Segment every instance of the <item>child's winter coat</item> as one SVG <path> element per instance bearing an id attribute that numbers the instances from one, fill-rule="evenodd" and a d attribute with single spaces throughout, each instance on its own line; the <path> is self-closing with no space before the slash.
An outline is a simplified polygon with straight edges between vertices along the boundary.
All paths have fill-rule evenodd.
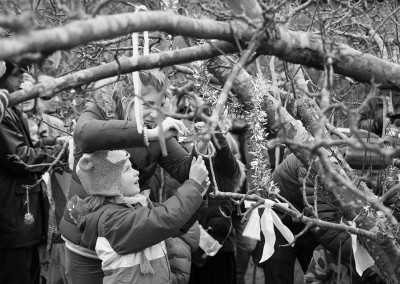
<path id="1" fill-rule="evenodd" d="M 190 179 L 179 188 L 176 194 L 158 207 L 153 208 L 137 206 L 133 207 L 126 203 L 109 203 L 104 205 L 97 210 L 86 215 L 78 225 L 81 232 L 83 232 L 81 242 L 83 246 L 96 251 L 97 255 L 102 261 L 102 266 L 105 276 L 103 283 L 153 283 L 157 284 L 170 283 L 171 279 L 168 259 L 164 240 L 175 235 L 178 231 L 190 218 L 203 202 L 201 193 L 204 189 L 200 184 Z"/>

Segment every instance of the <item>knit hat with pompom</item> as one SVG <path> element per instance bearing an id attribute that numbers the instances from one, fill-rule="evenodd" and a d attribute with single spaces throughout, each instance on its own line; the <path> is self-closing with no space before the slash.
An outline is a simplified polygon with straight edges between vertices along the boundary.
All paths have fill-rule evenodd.
<path id="1" fill-rule="evenodd" d="M 112 150 L 114 151 L 100 150 L 102 151 L 97 151 L 91 154 L 84 154 L 78 162 L 76 171 L 85 190 L 90 195 L 113 196 L 122 195 L 124 188 L 121 181 L 121 176 L 123 168 L 126 162 L 130 157 L 129 153 L 123 150 Z"/>

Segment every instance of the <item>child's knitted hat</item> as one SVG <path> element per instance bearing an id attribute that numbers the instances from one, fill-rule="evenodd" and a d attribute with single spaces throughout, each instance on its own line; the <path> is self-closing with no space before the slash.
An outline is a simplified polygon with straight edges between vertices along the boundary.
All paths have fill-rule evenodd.
<path id="1" fill-rule="evenodd" d="M 91 154 L 84 154 L 78 162 L 76 171 L 85 190 L 90 195 L 113 196 L 122 195 L 124 188 L 121 182 L 121 176 L 124 165 L 130 156 L 129 153 L 123 150 L 116 150 L 112 151 L 102 150 L 101 151 L 97 151 Z"/>

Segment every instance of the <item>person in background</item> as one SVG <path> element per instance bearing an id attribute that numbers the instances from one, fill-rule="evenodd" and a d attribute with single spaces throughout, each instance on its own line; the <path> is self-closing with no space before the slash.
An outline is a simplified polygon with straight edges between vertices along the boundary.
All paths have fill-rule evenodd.
<path id="1" fill-rule="evenodd" d="M 383 102 L 382 98 L 377 96 L 364 103 L 359 111 L 358 127 L 365 130 L 369 131 L 379 136 L 379 137 L 383 137 L 385 133 L 384 126 L 384 120 L 388 118 L 386 117 L 389 113 L 383 114 Z M 391 104 L 393 108 L 393 113 L 400 113 L 400 97 L 398 91 L 383 89 L 378 89 L 379 96 L 383 96 L 388 98 L 391 100 Z M 400 119 L 397 123 L 400 124 Z"/>
<path id="2" fill-rule="evenodd" d="M 353 255 L 348 259 L 342 257 L 340 260 L 340 266 L 338 266 L 339 260 L 338 254 L 333 252 L 341 250 L 340 244 L 336 243 L 338 247 L 334 250 L 330 247 L 319 245 L 314 250 L 312 259 L 305 275 L 305 283 L 361 283 L 382 284 L 383 282 L 379 276 L 376 267 L 372 266 L 363 272 L 362 276 L 359 276 L 354 265 L 355 261 Z M 346 161 L 352 169 L 354 169 L 359 177 L 363 177 L 367 184 L 377 196 L 381 196 L 383 187 L 391 178 L 388 172 L 391 166 L 391 161 L 384 159 L 384 157 L 374 152 L 368 151 L 364 149 L 356 149 L 347 146 L 340 149 Z M 364 143 L 377 146 L 384 147 L 384 141 L 377 135 L 361 129 L 358 134 Z M 394 197 L 385 201 L 384 205 L 393 208 L 393 214 L 395 218 L 398 218 L 396 206 L 392 206 L 391 202 L 395 200 L 400 200 L 395 195 Z M 343 217 L 341 221 L 348 224 L 347 220 Z"/>
<path id="3" fill-rule="evenodd" d="M 329 251 L 322 245 L 318 245 L 314 250 L 312 259 L 304 276 L 304 284 L 322 284 L 326 283 L 333 284 L 349 283 L 360 284 L 383 284 L 385 283 L 378 274 L 378 269 L 374 266 L 371 267 L 364 271 L 362 276 L 359 276 L 356 271 L 354 264 L 354 257 L 350 262 L 340 261 L 340 265 L 338 265 L 339 261 L 338 256 Z"/>
<path id="4" fill-rule="evenodd" d="M 37 183 L 42 174 L 47 170 L 48 166 L 33 166 L 37 164 L 52 163 L 61 149 L 61 145 L 35 147 L 29 134 L 28 121 L 19 108 L 14 106 L 7 109 L 0 125 L 0 208 L 2 208 L 0 212 L 0 283 L 39 283 L 40 269 L 37 246 L 46 240 L 44 208 L 44 201 L 42 193 L 42 183 Z M 21 88 L 21 84 L 24 82 L 23 71 L 19 66 L 7 63 L 6 72 L 0 79 L 0 88 L 12 93 Z M 2 90 L 3 96 L 6 91 Z M 23 164 L 31 166 L 27 167 Z"/>
<path id="5" fill-rule="evenodd" d="M 343 261 L 348 260 L 351 254 L 351 243 L 349 234 L 341 232 L 319 228 L 312 228 L 297 239 L 294 246 L 281 246 L 288 243 L 279 231 L 275 229 L 276 238 L 274 254 L 267 260 L 263 264 L 265 283 L 270 284 L 280 283 L 285 284 L 292 284 L 294 280 L 294 270 L 296 258 L 297 258 L 303 271 L 306 271 L 313 255 L 314 248 L 319 244 L 323 245 L 334 254 L 338 255 L 340 250 Z M 280 190 L 279 194 L 291 203 L 299 212 L 303 212 L 305 205 L 303 199 L 303 181 L 307 174 L 307 170 L 292 152 L 279 165 L 272 174 L 272 180 L 276 183 Z M 318 215 L 321 220 L 337 223 L 339 223 L 342 215 L 320 198 L 318 200 Z M 290 216 L 284 214 L 282 221 L 291 231 L 295 235 L 299 234 L 306 226 L 302 223 L 294 222 Z M 314 204 L 314 181 L 307 178 L 305 190 L 308 202 L 312 207 Z M 282 213 L 277 212 L 278 215 Z"/>
<path id="6" fill-rule="evenodd" d="M 235 236 L 232 221 L 233 206 L 230 200 L 217 197 L 208 196 L 207 206 L 200 210 L 201 214 L 199 222 L 203 229 L 214 239 L 218 242 L 221 246 L 215 255 L 204 258 L 205 251 L 199 248 L 192 255 L 192 264 L 189 284 L 206 283 L 211 284 L 232 283 L 236 283 L 236 270 L 235 247 L 236 249 Z M 242 185 L 245 178 L 245 167 L 238 157 L 239 152 L 239 148 L 235 140 L 229 132 L 224 135 L 219 130 L 214 133 L 220 147 L 215 146 L 215 157 L 211 157 L 211 163 L 210 168 L 213 168 L 212 186 L 210 186 L 209 192 L 212 192 L 217 187 L 220 192 L 237 192 Z M 200 152 L 209 142 L 205 136 L 195 142 Z M 208 155 L 212 154 L 209 148 Z M 203 237 L 201 232 L 200 238 Z"/>
<path id="7" fill-rule="evenodd" d="M 45 245 L 39 248 L 39 254 L 41 266 L 41 277 L 45 279 L 49 283 L 67 283 L 65 271 L 65 251 L 63 242 L 58 231 L 58 226 L 65 208 L 71 176 L 71 175 L 64 167 L 60 167 L 51 171 L 45 189 L 47 190 L 45 196 L 48 198 L 53 198 L 53 200 L 49 200 L 50 207 L 49 212 L 55 212 L 56 223 L 50 225 L 47 229 L 52 232 L 51 248 L 48 252 Z M 58 118 L 47 113 L 55 114 L 56 109 L 56 105 L 51 97 L 42 96 L 42 98 L 37 98 L 26 101 L 21 104 L 21 108 L 24 116 L 28 119 L 30 134 L 34 146 L 53 146 L 56 144 L 62 145 L 67 137 L 67 132 L 62 121 Z M 37 81 L 27 73 L 23 73 L 23 81 L 20 87 L 23 88 L 33 85 Z M 46 75 L 39 75 L 37 79 L 39 83 L 54 78 Z"/>
<path id="8" fill-rule="evenodd" d="M 245 284 L 245 276 L 250 258 L 252 253 L 256 247 L 257 241 L 247 237 L 243 236 L 243 232 L 247 224 L 247 220 L 242 223 L 242 216 L 238 216 L 237 208 L 234 208 L 232 215 L 232 221 L 235 233 L 236 245 L 236 262 L 237 280 L 237 284 Z M 250 188 L 254 187 L 252 186 L 251 177 L 247 170 L 250 168 L 250 163 L 248 155 L 248 126 L 244 121 L 237 120 L 232 122 L 232 126 L 229 131 L 236 142 L 238 146 L 238 151 L 237 156 L 241 162 L 246 166 L 246 178 L 243 183 L 242 186 L 237 189 L 239 193 L 246 194 Z M 244 206 L 242 206 L 241 211 L 245 212 Z"/>
<path id="9" fill-rule="evenodd" d="M 58 227 L 64 212 L 67 201 L 68 192 L 72 176 L 69 170 L 64 168 L 52 171 L 49 177 L 49 183 L 51 187 L 51 194 L 49 194 L 54 202 L 49 202 L 53 207 L 56 221 L 53 228 L 48 228 L 52 232 L 52 237 L 50 250 L 48 253 L 45 247 L 41 248 L 40 253 L 42 268 L 42 274 L 46 279 L 47 283 L 59 284 L 68 283 L 66 271 L 65 254 L 65 244 L 61 237 Z M 42 96 L 36 99 L 35 114 L 35 119 L 38 123 L 38 133 L 39 141 L 44 141 L 41 143 L 49 143 L 49 141 L 56 141 L 61 144 L 69 137 L 71 137 L 66 128 L 63 121 L 57 117 L 57 111 L 60 101 L 58 95 L 51 94 L 48 96 Z M 41 73 L 37 77 L 38 84 L 55 78 Z"/>
<path id="10" fill-rule="evenodd" d="M 158 206 L 153 206 L 140 192 L 138 172 L 132 168 L 128 153 L 122 150 L 106 151 L 97 151 L 92 154 L 84 154 L 77 164 L 77 173 L 85 189 L 89 195 L 81 202 L 77 196 L 72 198 L 75 206 L 70 207 L 70 212 L 82 232 L 82 242 L 95 249 L 97 254 L 101 260 L 105 276 L 102 283 L 145 283 L 164 284 L 171 283 L 169 264 L 165 256 L 165 239 L 175 235 L 179 230 L 191 217 L 200 205 L 209 185 L 208 172 L 201 156 L 193 159 L 188 180 L 178 189 L 176 194 Z"/>
<path id="11" fill-rule="evenodd" d="M 65 128 L 64 123 L 58 116 L 57 111 L 60 104 L 60 100 L 59 95 L 55 94 L 57 95 L 42 96 L 37 99 L 37 103 L 36 112 L 38 116 L 39 122 L 39 133 L 41 138 L 49 137 L 51 138 L 62 137 L 68 135 Z M 37 78 L 38 83 L 41 83 L 50 80 L 54 79 L 54 77 L 48 76 L 43 74 L 39 74 Z"/>

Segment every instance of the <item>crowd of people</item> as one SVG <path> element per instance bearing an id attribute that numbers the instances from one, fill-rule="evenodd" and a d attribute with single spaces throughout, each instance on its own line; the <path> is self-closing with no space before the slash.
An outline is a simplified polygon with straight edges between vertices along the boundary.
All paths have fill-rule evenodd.
<path id="1" fill-rule="evenodd" d="M 141 86 L 141 106 L 135 105 L 133 82 L 125 75 L 117 82 L 114 78 L 95 82 L 90 99 L 78 117 L 72 133 L 57 115 L 59 96 L 41 97 L 7 109 L 0 128 L 0 283 L 68 283 L 72 284 L 105 283 L 211 283 L 243 284 L 250 257 L 257 246 L 255 240 L 242 236 L 246 224 L 238 216 L 237 207 L 231 200 L 212 196 L 213 191 L 246 193 L 251 184 L 247 178 L 249 165 L 246 124 L 235 123 L 227 132 L 217 128 L 214 140 L 208 135 L 199 136 L 189 130 L 183 122 L 169 117 L 162 120 L 158 110 L 162 108 L 170 81 L 160 70 L 139 71 Z M 297 258 L 305 275 L 305 283 L 335 283 L 336 279 L 352 279 L 353 283 L 380 283 L 372 269 L 362 276 L 355 274 L 350 234 L 319 228 L 312 228 L 298 238 L 293 246 L 281 246 L 288 243 L 277 229 L 275 251 L 271 258 L 262 263 L 266 283 L 294 284 L 294 266 Z M 272 178 L 280 189 L 280 194 L 300 212 L 305 212 L 303 189 L 311 206 L 317 200 L 318 217 L 324 220 L 339 223 L 343 217 L 330 206 L 325 198 L 314 199 L 314 181 L 306 180 L 307 170 L 293 154 L 288 154 L 274 170 Z M 6 73 L 0 78 L 0 88 L 11 92 L 52 78 L 44 74 L 33 77 L 20 67 L 7 63 Z M 303 231 L 306 225 L 293 221 L 288 215 L 280 215 L 283 222 L 295 235 Z M 42 177 L 58 155 L 60 166 L 53 170 L 50 179 L 51 197 L 44 187 L 49 186 Z M 54 199 L 56 208 L 54 233 L 49 236 L 49 212 Z M 165 136 L 166 156 L 159 141 L 160 132 Z M 64 147 L 73 135 L 73 147 Z M 343 266 L 328 265 L 342 262 Z M 187 138 L 179 142 L 179 135 Z"/>

